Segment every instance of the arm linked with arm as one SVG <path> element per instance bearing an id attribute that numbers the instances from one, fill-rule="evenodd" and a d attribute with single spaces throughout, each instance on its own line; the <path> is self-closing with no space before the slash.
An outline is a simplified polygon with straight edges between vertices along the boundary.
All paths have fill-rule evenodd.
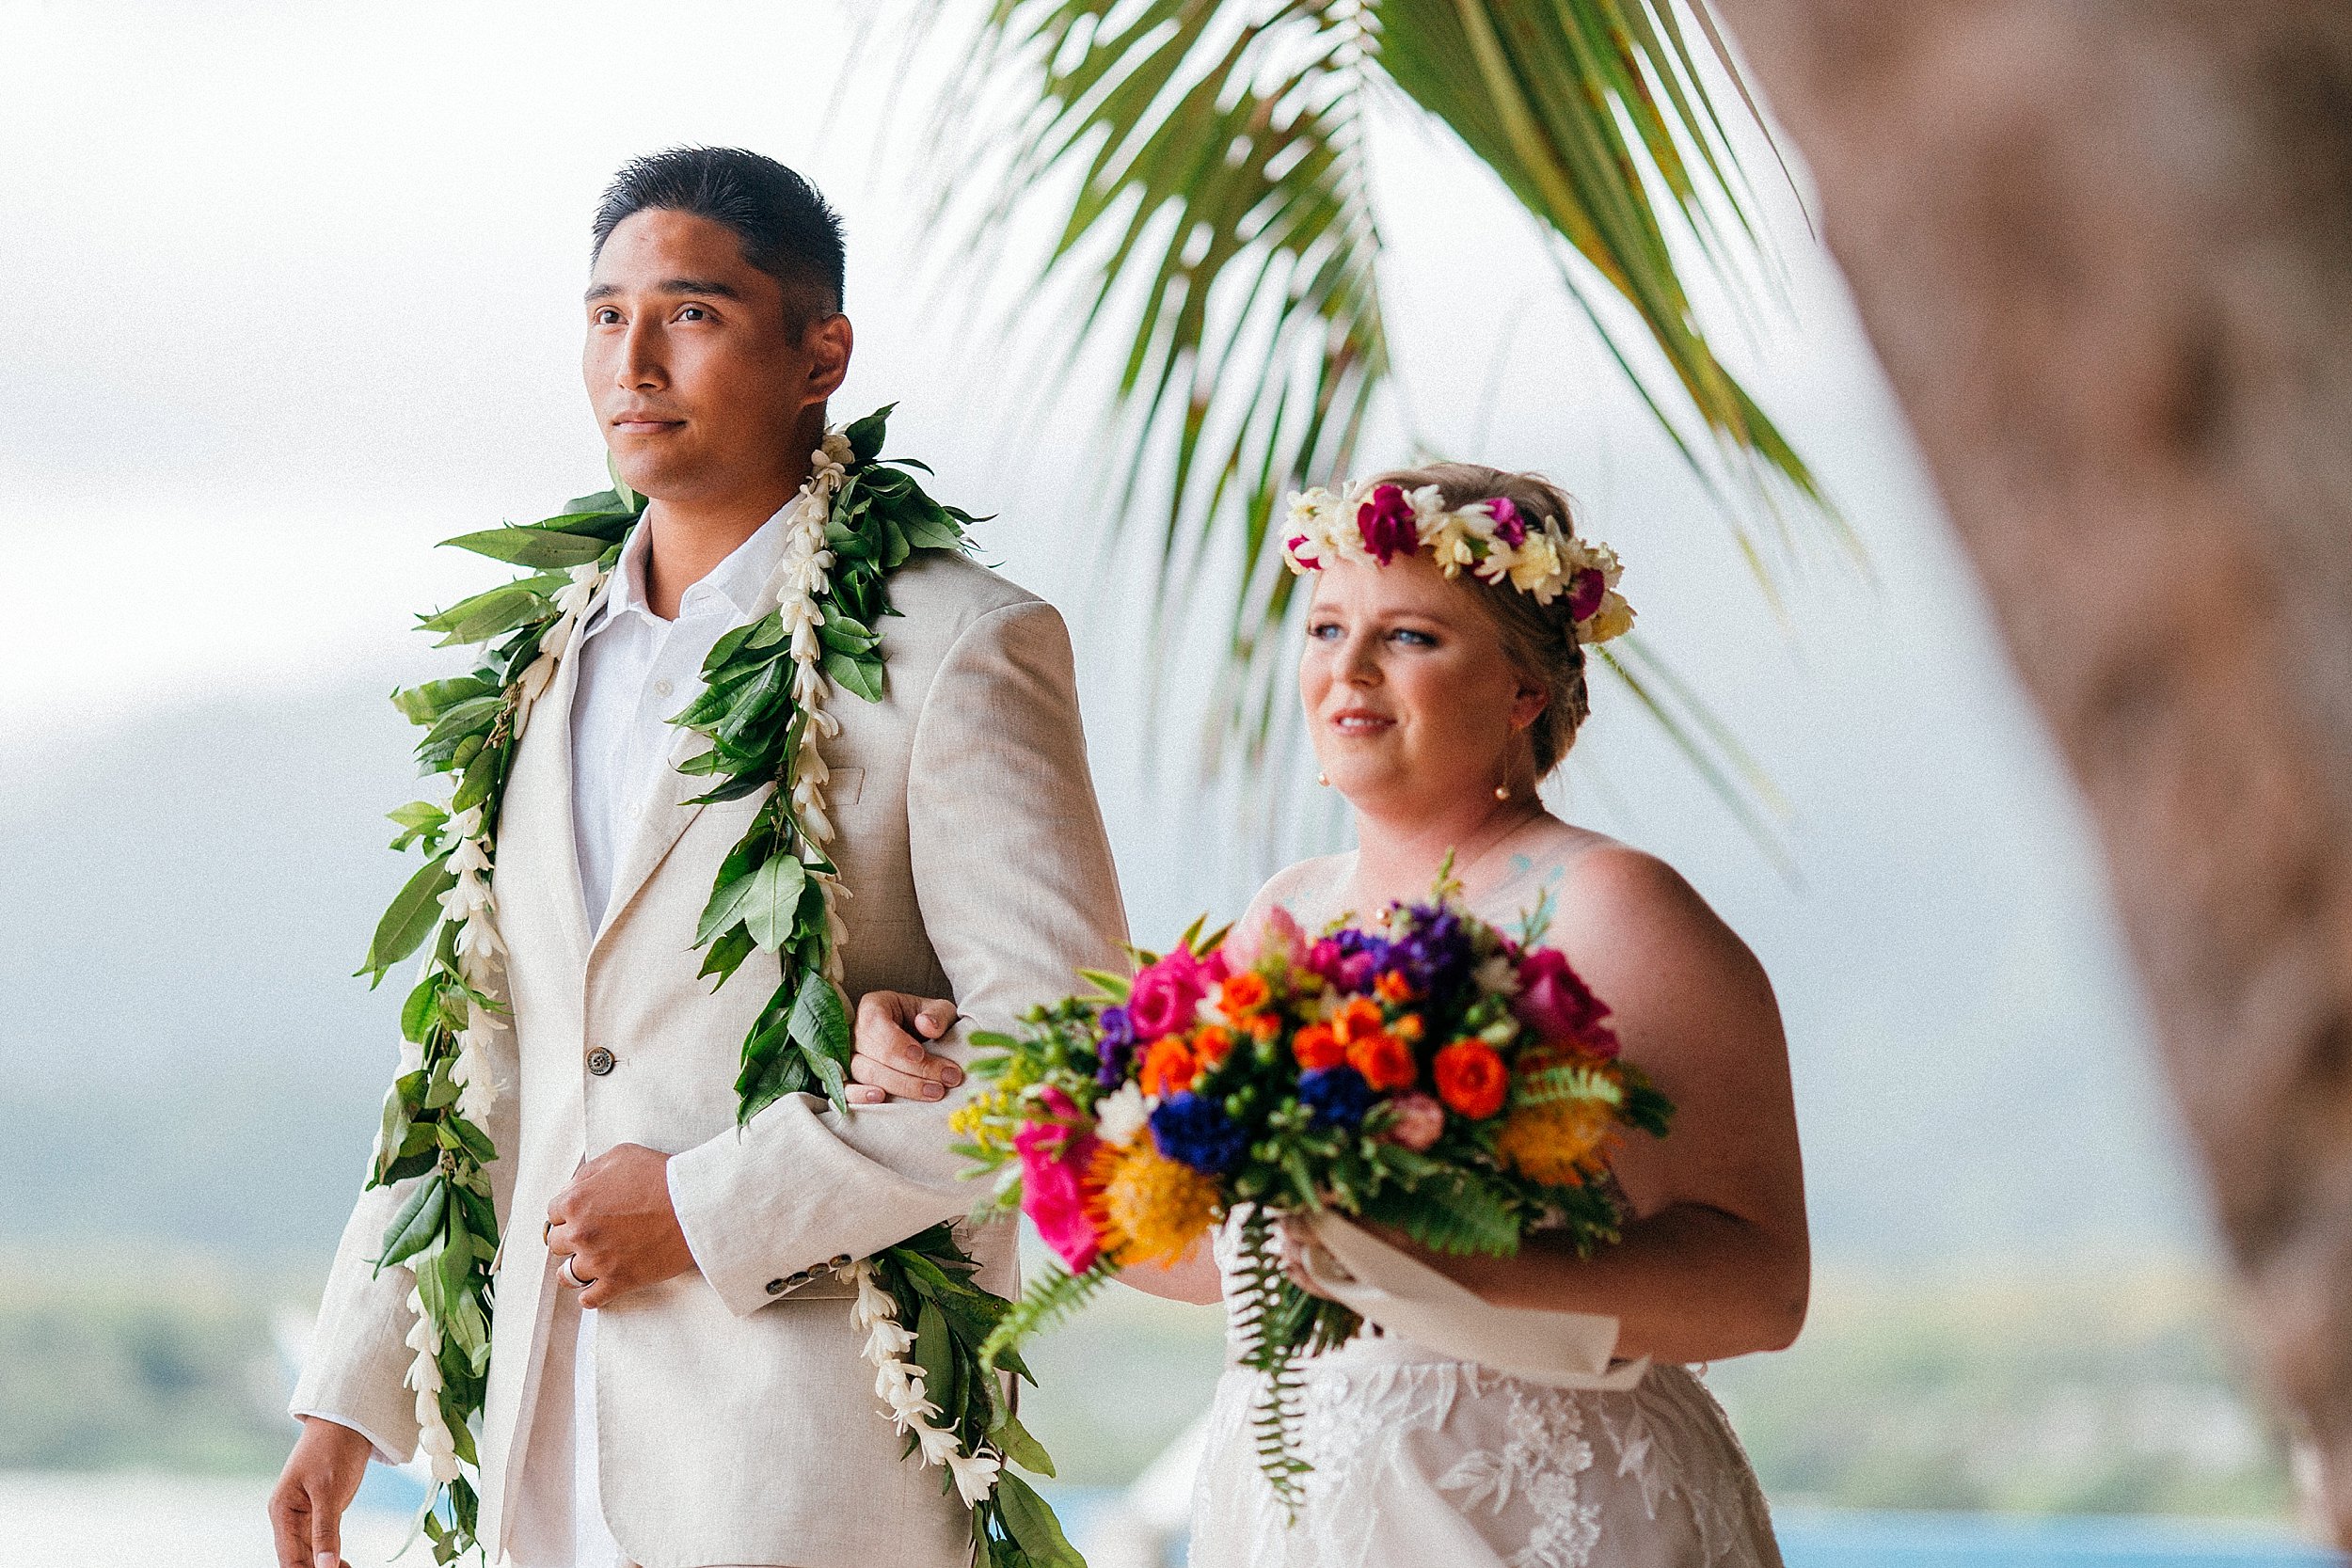
<path id="1" fill-rule="evenodd" d="M 1028 1006 L 1073 990 L 1077 967 L 1116 967 L 1126 930 L 1116 875 L 1088 768 L 1070 643 L 1057 612 L 1029 600 L 977 616 L 945 657 L 916 721 L 907 782 L 910 863 L 927 933 L 966 1021 L 938 1045 L 961 1057 L 967 1029 L 1005 1029 Z M 791 1281 L 841 1257 L 864 1258 L 945 1219 L 962 1217 L 975 1200 L 945 1122 L 956 1100 L 865 1106 L 846 1115 L 805 1094 L 774 1103 L 739 1133 L 733 1130 L 672 1158 L 668 1181 L 678 1219 L 700 1270 L 736 1313 L 746 1315 L 790 1292 Z"/>

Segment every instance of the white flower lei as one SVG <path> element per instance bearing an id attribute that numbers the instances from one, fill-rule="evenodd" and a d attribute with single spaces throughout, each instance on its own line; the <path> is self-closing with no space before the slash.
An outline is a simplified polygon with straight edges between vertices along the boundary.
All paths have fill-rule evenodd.
<path id="1" fill-rule="evenodd" d="M 784 552 L 766 590 L 790 640 L 795 704 L 807 718 L 793 770 L 793 806 L 806 838 L 820 851 L 835 835 L 824 803 L 829 772 L 818 744 L 839 734 L 839 721 L 824 707 L 834 687 L 822 667 L 820 597 L 835 558 L 826 544 L 833 501 L 851 453 L 845 433 L 831 428 L 811 458 L 811 476 L 786 509 Z M 966 1455 L 953 1431 L 930 1421 L 940 1410 L 924 1396 L 924 1373 L 902 1356 L 914 1343 L 869 1261 L 860 1259 L 850 1270 L 858 1287 L 857 1323 L 869 1331 L 865 1354 L 877 1369 L 876 1391 L 901 1433 L 913 1433 L 926 1465 L 947 1465 L 965 1505 L 975 1505 L 993 1491 L 1002 1458 L 985 1448 Z M 455 844 L 449 864 L 456 879 L 438 900 L 445 916 L 456 924 L 455 946 L 462 976 L 473 990 L 495 995 L 507 948 L 498 930 L 491 882 L 496 848 L 480 805 L 452 814 L 446 831 Z M 415 1394 L 420 1445 L 437 1482 L 453 1481 L 460 1474 L 453 1438 L 440 1407 L 442 1336 L 412 1285 L 407 1304 L 417 1319 L 405 1342 L 416 1353 L 404 1382 Z M 558 616 L 542 637 L 539 654 L 519 678 L 512 731 L 518 741 L 538 699 L 548 689 L 610 573 L 592 562 L 571 568 L 569 583 L 555 595 Z M 453 1078 L 460 1086 L 459 1113 L 478 1126 L 485 1124 L 499 1093 L 485 1053 L 503 1020 L 471 1003 Z M 838 876 L 812 871 L 821 884 L 831 936 L 826 979 L 840 984 L 843 927 L 834 907 L 840 893 Z"/>

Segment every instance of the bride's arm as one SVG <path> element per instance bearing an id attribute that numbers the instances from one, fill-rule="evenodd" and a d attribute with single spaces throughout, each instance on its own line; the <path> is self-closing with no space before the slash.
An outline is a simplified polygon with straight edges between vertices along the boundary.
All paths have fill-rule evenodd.
<path id="1" fill-rule="evenodd" d="M 1128 1266 L 1117 1275 L 1120 1282 L 1141 1291 L 1170 1300 L 1202 1305 L 1215 1304 L 1222 1300 L 1222 1280 L 1208 1239 L 1204 1237 L 1180 1259 L 1168 1264 L 1147 1263 Z"/>
<path id="2" fill-rule="evenodd" d="M 1771 985 L 1754 956 L 1676 872 L 1652 857 L 1613 846 L 1573 861 L 1549 937 L 1610 1007 L 1628 1059 L 1641 1066 L 1677 1105 L 1668 1136 L 1631 1135 L 1613 1165 L 1631 1212 L 1619 1243 L 1580 1259 L 1568 1247 L 1533 1244 L 1510 1259 L 1422 1258 L 1489 1301 L 1502 1305 L 1613 1313 L 1621 1323 L 1618 1354 L 1690 1363 L 1788 1347 L 1804 1323 L 1809 1286 L 1809 1244 L 1786 1043 Z"/>

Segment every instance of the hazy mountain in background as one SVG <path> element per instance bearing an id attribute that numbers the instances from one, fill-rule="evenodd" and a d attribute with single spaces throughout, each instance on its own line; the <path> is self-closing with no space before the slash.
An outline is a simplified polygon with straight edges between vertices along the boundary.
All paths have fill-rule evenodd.
<path id="1" fill-rule="evenodd" d="M 373 993 L 350 976 L 380 907 L 406 872 L 380 814 L 410 796 L 407 728 L 373 686 L 339 686 L 269 700 L 192 703 L 102 730 L 0 750 L 0 1241 L 168 1242 L 253 1258 L 323 1258 L 355 1191 L 393 1054 L 400 975 Z M 1796 893 L 1738 845 L 1694 875 L 1766 958 L 1781 987 L 1795 1048 L 1818 1241 L 1824 1257 L 1867 1263 L 2002 1255 L 2013 1261 L 2193 1249 L 2199 1235 L 2106 957 L 2070 911 L 2082 901 L 2043 865 L 2028 879 L 2003 864 L 2051 853 L 2030 832 L 1955 854 L 1944 836 L 1924 831 L 1903 847 L 1858 832 L 1806 847 L 1807 890 Z M 1097 759 L 1141 941 L 1174 910 L 1210 900 L 1193 853 L 1134 790 L 1135 769 L 1118 756 Z"/>

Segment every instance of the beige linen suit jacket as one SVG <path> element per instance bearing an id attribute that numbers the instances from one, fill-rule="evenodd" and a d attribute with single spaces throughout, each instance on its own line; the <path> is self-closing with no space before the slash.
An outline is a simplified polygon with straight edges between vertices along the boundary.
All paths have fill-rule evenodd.
<path id="1" fill-rule="evenodd" d="M 693 806 L 698 783 L 676 774 L 621 860 L 604 928 L 584 918 L 573 838 L 569 717 L 576 666 L 566 664 L 525 730 L 504 800 L 494 882 L 516 1027 L 506 1037 L 491 1173 L 503 1234 L 482 1451 L 482 1539 L 497 1557 L 516 1517 L 552 1516 L 530 1491 L 570 1484 L 531 1449 L 558 1291 L 539 1221 L 582 1159 L 628 1141 L 672 1153 L 671 1186 L 698 1269 L 602 1307 L 596 1345 L 601 1504 L 617 1541 L 644 1568 L 779 1564 L 799 1568 L 952 1567 L 969 1558 L 968 1518 L 935 1469 L 909 1462 L 876 1400 L 835 1260 L 865 1256 L 972 1207 L 976 1187 L 958 1180 L 945 1119 L 957 1099 L 835 1112 L 812 1096 L 787 1097 L 738 1132 L 733 1087 L 742 1038 L 779 979 L 776 958 L 757 953 L 715 994 L 702 979 L 691 936 L 720 864 L 761 799 Z M 1053 608 L 962 557 L 926 553 L 891 579 L 883 701 L 834 694 L 842 733 L 826 747 L 849 996 L 882 988 L 955 998 L 970 1028 L 1004 1028 L 1026 1006 L 1073 990 L 1073 968 L 1117 966 L 1125 931 L 1114 868 L 1089 776 L 1068 636 Z M 363 1194 L 338 1250 L 294 1409 L 343 1411 L 406 1450 L 417 1433 L 405 1370 L 407 1271 L 371 1272 L 398 1189 Z M 1016 1285 L 1012 1227 L 997 1224 L 963 1235 L 987 1287 L 1009 1294 Z M 700 748 L 683 735 L 673 762 Z"/>

